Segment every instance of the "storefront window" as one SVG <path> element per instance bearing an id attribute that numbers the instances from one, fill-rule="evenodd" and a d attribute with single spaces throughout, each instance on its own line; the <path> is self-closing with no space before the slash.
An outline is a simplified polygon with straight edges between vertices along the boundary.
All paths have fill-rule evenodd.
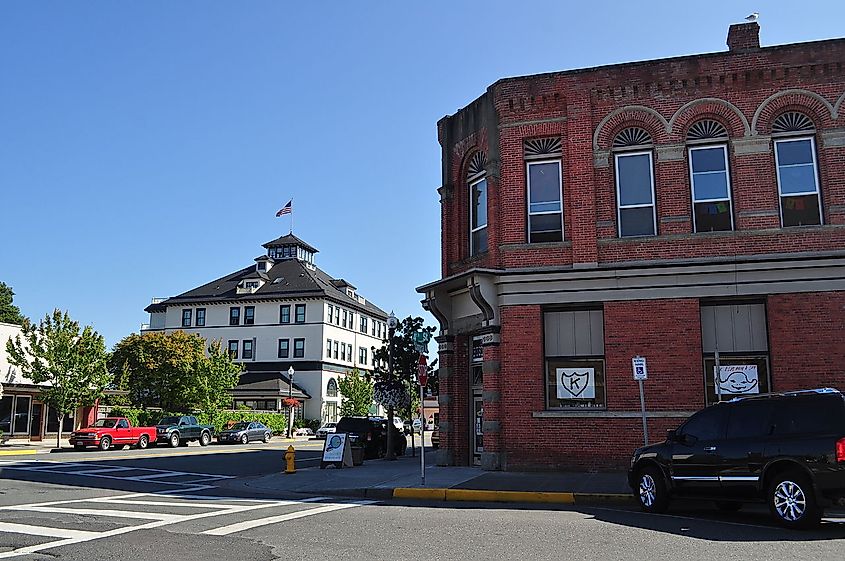
<path id="1" fill-rule="evenodd" d="M 762 355 L 730 356 L 720 355 L 720 382 L 717 393 L 716 385 L 715 356 L 704 357 L 704 364 L 706 401 L 707 405 L 722 401 L 729 400 L 736 397 L 757 395 L 770 392 L 768 357 Z"/>
<path id="2" fill-rule="evenodd" d="M 57 412 L 52 408 L 48 408 L 47 433 L 54 433 L 58 432 L 58 428 L 59 426 Z M 74 422 L 73 415 L 66 415 L 63 422 L 62 432 L 71 432 L 74 428 Z"/>
<path id="3" fill-rule="evenodd" d="M 604 360 L 600 358 L 580 358 L 576 359 L 547 359 L 547 409 L 576 408 L 593 408 L 602 409 L 606 407 L 605 369 Z"/>
<path id="4" fill-rule="evenodd" d="M 16 396 L 14 409 L 15 413 L 12 422 L 11 433 L 14 435 L 28 435 L 29 429 L 29 421 L 31 398 L 30 396 Z"/>
<path id="5" fill-rule="evenodd" d="M 546 409 L 604 409 L 606 405 L 606 385 L 604 351 L 603 309 L 583 309 L 585 310 L 549 311 L 544 314 L 544 341 L 546 361 L 545 379 L 546 389 Z"/>
<path id="6" fill-rule="evenodd" d="M 12 407 L 13 397 L 8 395 L 1 398 L 0 401 L 0 430 L 5 434 L 11 434 L 11 429 Z"/>

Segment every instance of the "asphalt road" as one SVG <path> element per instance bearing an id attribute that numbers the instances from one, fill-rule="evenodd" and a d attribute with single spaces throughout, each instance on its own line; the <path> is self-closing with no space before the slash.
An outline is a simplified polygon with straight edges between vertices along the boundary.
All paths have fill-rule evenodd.
<path id="1" fill-rule="evenodd" d="M 221 561 L 292 559 L 401 559 L 405 560 L 458 559 L 550 559 L 699 560 L 842 559 L 845 546 L 845 521 L 827 521 L 818 531 L 788 532 L 772 525 L 764 510 L 755 507 L 727 517 L 703 506 L 680 505 L 664 516 L 647 515 L 628 508 L 548 507 L 538 505 L 382 503 L 325 497 L 272 497 L 242 494 L 218 486 L 228 478 L 279 471 L 285 444 L 239 448 L 216 447 L 163 450 L 68 453 L 0 459 L 0 558 L 80 560 Z M 318 456 L 320 444 L 298 447 L 304 461 Z"/>

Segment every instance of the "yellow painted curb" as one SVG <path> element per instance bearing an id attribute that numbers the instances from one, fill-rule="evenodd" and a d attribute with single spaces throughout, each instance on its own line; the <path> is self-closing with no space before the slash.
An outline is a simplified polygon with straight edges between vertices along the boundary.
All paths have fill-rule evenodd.
<path id="1" fill-rule="evenodd" d="M 447 489 L 445 495 L 445 500 L 450 501 L 502 502 L 548 503 L 567 504 L 573 504 L 575 502 L 573 493 L 565 492 L 531 492 L 509 491 L 472 490 L 464 489 Z"/>
<path id="2" fill-rule="evenodd" d="M 587 503 L 598 500 L 601 501 L 613 501 L 622 502 L 633 501 L 634 499 L 633 495 L 625 494 L 601 493 L 576 493 L 574 499 L 576 503 L 583 501 Z"/>
<path id="3" fill-rule="evenodd" d="M 435 500 L 445 500 L 447 490 L 443 488 L 395 488 L 393 491 L 393 498 L 412 499 Z"/>
<path id="4" fill-rule="evenodd" d="M 37 454 L 37 450 L 0 450 L 0 456 L 26 455 L 33 455 Z"/>

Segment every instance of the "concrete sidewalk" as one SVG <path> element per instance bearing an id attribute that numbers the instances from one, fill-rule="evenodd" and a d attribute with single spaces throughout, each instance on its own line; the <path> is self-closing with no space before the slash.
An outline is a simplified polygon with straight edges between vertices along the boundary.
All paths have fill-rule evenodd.
<path id="1" fill-rule="evenodd" d="M 487 472 L 471 467 L 439 467 L 427 462 L 425 486 L 421 480 L 419 459 L 406 456 L 391 462 L 380 460 L 367 460 L 360 466 L 344 469 L 311 467 L 300 469 L 294 474 L 281 473 L 256 477 L 228 480 L 220 483 L 228 488 L 261 493 L 292 493 L 363 497 L 377 499 L 531 502 L 570 504 L 577 502 L 623 502 L 633 500 L 625 472 L 591 473 L 563 472 Z"/>

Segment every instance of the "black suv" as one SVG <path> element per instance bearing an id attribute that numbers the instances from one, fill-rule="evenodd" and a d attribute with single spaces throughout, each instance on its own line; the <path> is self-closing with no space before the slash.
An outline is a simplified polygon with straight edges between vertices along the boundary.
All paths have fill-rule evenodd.
<path id="1" fill-rule="evenodd" d="M 387 419 L 380 417 L 366 417 L 349 416 L 340 418 L 335 430 L 335 434 L 348 433 L 352 446 L 360 446 L 364 448 L 364 457 L 370 459 L 385 456 L 387 448 Z M 397 456 L 402 456 L 406 453 L 407 442 L 405 436 L 396 427 L 392 426 L 394 433 L 394 450 Z"/>
<path id="2" fill-rule="evenodd" d="M 636 449 L 627 478 L 642 509 L 649 512 L 665 512 L 672 497 L 715 500 L 717 507 L 727 511 L 738 511 L 743 502 L 766 502 L 775 518 L 784 526 L 798 528 L 812 527 L 819 523 L 825 506 L 845 504 L 845 397 L 836 389 L 817 389 L 736 399 L 711 406 L 696 413 L 677 429 L 669 431 L 665 442 Z"/>

